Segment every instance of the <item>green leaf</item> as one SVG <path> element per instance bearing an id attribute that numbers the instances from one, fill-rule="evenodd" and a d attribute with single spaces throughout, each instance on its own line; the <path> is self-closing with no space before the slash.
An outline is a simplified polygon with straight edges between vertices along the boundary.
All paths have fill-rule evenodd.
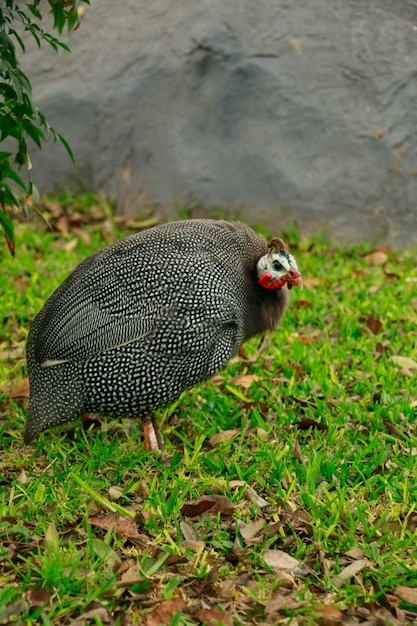
<path id="1" fill-rule="evenodd" d="M 29 184 L 29 193 L 32 197 L 34 206 L 35 206 L 39 203 L 40 197 L 39 191 L 38 189 L 33 182 L 34 181 L 30 181 Z"/>
<path id="2" fill-rule="evenodd" d="M 26 191 L 26 186 L 23 180 L 10 168 L 10 169 L 5 178 L 11 179 L 12 180 L 16 183 L 22 188 Z"/>
<path id="3" fill-rule="evenodd" d="M 27 51 L 26 50 L 24 43 L 22 39 L 18 33 L 14 29 L 10 29 L 9 32 L 9 34 L 13 35 L 16 39 L 17 40 L 22 51 L 23 52 Z"/>
<path id="4" fill-rule="evenodd" d="M 73 153 L 68 143 L 63 136 L 57 133 L 57 135 L 59 142 L 63 145 L 67 152 L 73 164 L 75 161 Z"/>

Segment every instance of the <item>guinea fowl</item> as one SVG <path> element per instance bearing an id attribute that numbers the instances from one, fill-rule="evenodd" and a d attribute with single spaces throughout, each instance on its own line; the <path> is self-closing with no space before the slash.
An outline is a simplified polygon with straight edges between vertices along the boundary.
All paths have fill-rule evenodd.
<path id="1" fill-rule="evenodd" d="M 279 238 L 268 243 L 245 224 L 205 219 L 196 219 L 170 223 L 127 237 L 93 254 L 82 262 L 50 297 L 32 324 L 27 343 L 27 360 L 30 384 L 30 396 L 25 441 L 29 443 L 48 427 L 69 422 L 92 412 L 114 417 L 138 417 L 142 420 L 146 450 L 162 447 L 162 439 L 154 418 L 154 411 L 175 401 L 185 389 L 207 379 L 226 364 L 248 338 L 276 327 L 288 301 L 288 290 L 294 285 L 302 287 L 302 280 L 294 258 Z"/>

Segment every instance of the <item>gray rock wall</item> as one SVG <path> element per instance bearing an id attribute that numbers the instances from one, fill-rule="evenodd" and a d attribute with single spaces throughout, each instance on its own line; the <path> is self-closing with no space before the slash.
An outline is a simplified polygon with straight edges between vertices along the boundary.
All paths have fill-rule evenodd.
<path id="1" fill-rule="evenodd" d="M 67 37 L 72 54 L 31 48 L 23 63 L 32 80 L 36 101 L 53 126 L 69 140 L 77 159 L 74 167 L 59 145 L 32 154 L 35 180 L 42 191 L 67 186 L 115 194 L 119 210 L 132 215 L 145 206 L 168 212 L 175 201 L 185 206 L 227 209 L 252 223 L 264 221 L 276 230 L 295 220 L 302 232 L 312 232 L 326 225 L 331 236 L 353 240 L 380 236 L 393 245 L 417 242 L 417 12 L 416 2 L 402 0 L 214 0 L 203 2 L 192 0 L 122 0 L 92 0 L 79 29 Z"/>

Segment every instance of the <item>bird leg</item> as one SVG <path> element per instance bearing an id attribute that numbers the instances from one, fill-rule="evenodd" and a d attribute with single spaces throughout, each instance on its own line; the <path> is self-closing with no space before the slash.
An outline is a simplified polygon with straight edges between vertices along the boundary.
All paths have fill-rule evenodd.
<path id="1" fill-rule="evenodd" d="M 163 438 L 160 432 L 154 416 L 152 415 L 148 415 L 142 419 L 142 423 L 144 438 L 144 444 L 145 450 L 151 451 L 154 450 L 159 450 L 164 447 L 164 443 Z"/>

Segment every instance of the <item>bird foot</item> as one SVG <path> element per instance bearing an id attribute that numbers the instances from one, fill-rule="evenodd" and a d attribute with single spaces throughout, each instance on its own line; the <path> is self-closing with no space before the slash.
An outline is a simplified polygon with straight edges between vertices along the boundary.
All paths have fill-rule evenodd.
<path id="1" fill-rule="evenodd" d="M 145 450 L 151 451 L 163 449 L 164 445 L 163 439 L 155 419 L 153 416 L 148 416 L 142 419 L 143 432 L 144 436 L 144 444 Z"/>

